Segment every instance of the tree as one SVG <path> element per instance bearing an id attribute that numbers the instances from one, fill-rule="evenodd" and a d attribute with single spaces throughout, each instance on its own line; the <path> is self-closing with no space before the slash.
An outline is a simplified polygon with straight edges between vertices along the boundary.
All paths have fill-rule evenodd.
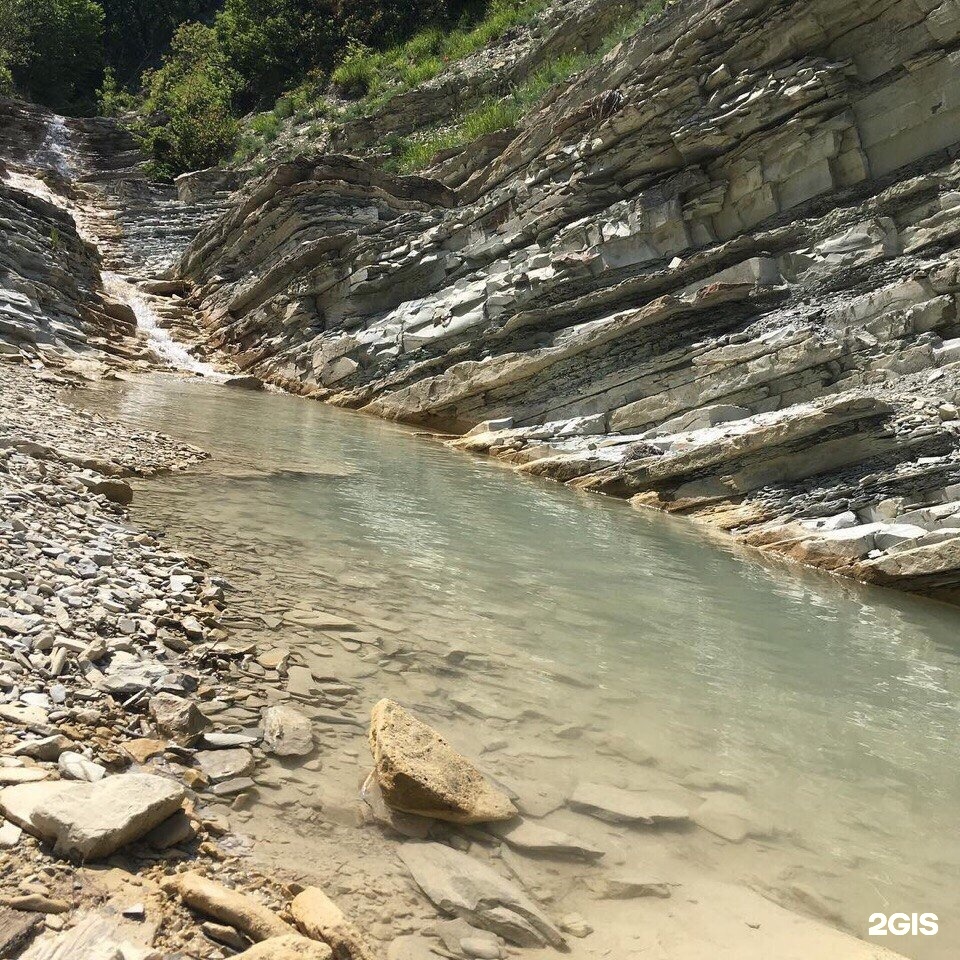
<path id="1" fill-rule="evenodd" d="M 120 87 L 129 87 L 136 84 L 145 71 L 158 66 L 176 30 L 182 23 L 190 21 L 209 22 L 220 5 L 219 0 L 99 0 L 105 11 L 105 57 Z"/>
<path id="2" fill-rule="evenodd" d="M 402 42 L 426 24 L 441 23 L 447 19 L 449 12 L 447 0 L 422 0 L 416 3 L 386 3 L 381 0 L 337 0 L 336 15 L 345 36 L 374 48 L 380 49 Z"/>
<path id="3" fill-rule="evenodd" d="M 342 34 L 334 14 L 333 0 L 228 0 L 216 18 L 215 28 L 225 54 L 243 80 L 238 92 L 239 106 L 243 109 L 271 103 L 289 87 L 299 82 L 315 67 L 329 67 L 342 40 Z"/>
<path id="4" fill-rule="evenodd" d="M 27 34 L 25 18 L 24 0 L 0 0 L 0 95 L 10 95 L 14 88 L 13 69 L 23 63 L 27 53 Z"/>
<path id="5" fill-rule="evenodd" d="M 143 120 L 139 131 L 144 144 L 152 156 L 155 173 L 163 177 L 172 177 L 182 172 L 214 165 L 233 149 L 237 135 L 237 125 L 232 108 L 232 101 L 239 79 L 225 55 L 213 28 L 197 23 L 189 23 L 181 26 L 174 36 L 169 53 L 158 70 L 147 73 L 144 78 Z"/>
<path id="6" fill-rule="evenodd" d="M 22 15 L 25 47 L 19 63 L 13 65 L 13 77 L 28 96 L 60 112 L 73 113 L 87 113 L 95 109 L 95 92 L 100 84 L 104 67 L 102 47 L 104 16 L 103 8 L 93 0 L 28 0 L 19 5 Z"/>

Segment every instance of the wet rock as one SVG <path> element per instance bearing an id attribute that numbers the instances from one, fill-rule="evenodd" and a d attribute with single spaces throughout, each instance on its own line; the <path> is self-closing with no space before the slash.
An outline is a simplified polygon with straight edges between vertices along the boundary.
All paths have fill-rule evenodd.
<path id="1" fill-rule="evenodd" d="M 559 926 L 561 930 L 573 936 L 581 939 L 586 937 L 593 932 L 593 928 L 580 914 L 572 913 L 561 918 Z"/>
<path id="2" fill-rule="evenodd" d="M 89 861 L 103 858 L 142 836 L 177 810 L 183 802 L 185 790 L 178 784 L 165 778 L 147 775 L 131 774 L 108 777 L 96 783 L 64 783 L 59 791 L 38 801 L 25 828 L 54 844 L 56 852 L 64 856 Z"/>
<path id="3" fill-rule="evenodd" d="M 775 826 L 771 820 L 762 816 L 740 797 L 726 793 L 716 793 L 708 798 L 693 814 L 693 820 L 697 825 L 723 839 L 733 843 L 740 843 L 749 837 L 762 838 L 772 836 L 775 832 Z"/>
<path id="4" fill-rule="evenodd" d="M 436 843 L 407 843 L 400 849 L 399 856 L 420 888 L 435 905 L 446 913 L 463 918 L 474 926 L 488 930 L 519 946 L 531 947 L 549 945 L 560 948 L 565 942 L 561 933 L 534 902 L 516 886 L 502 877 L 490 867 L 468 855 Z"/>
<path id="5" fill-rule="evenodd" d="M 265 751 L 281 757 L 306 756 L 313 752 L 314 746 L 312 722 L 291 707 L 284 705 L 277 705 L 263 710 L 263 747 Z"/>
<path id="6" fill-rule="evenodd" d="M 296 932 L 271 910 L 251 897 L 216 882 L 198 873 L 188 872 L 168 878 L 160 884 L 167 893 L 178 896 L 187 906 L 206 916 L 235 928 L 255 942 L 288 936 Z"/>
<path id="7" fill-rule="evenodd" d="M 195 755 L 195 759 L 204 775 L 211 782 L 215 783 L 247 776 L 255 769 L 255 762 L 251 753 L 247 750 L 240 748 L 218 750 L 200 751 Z"/>
<path id="8" fill-rule="evenodd" d="M 645 897 L 670 898 L 671 894 L 671 888 L 678 885 L 635 873 L 620 873 L 603 877 L 597 886 L 600 896 L 605 899 L 624 900 Z"/>
<path id="9" fill-rule="evenodd" d="M 473 765 L 455 751 L 433 729 L 414 718 L 393 701 L 383 699 L 372 710 L 370 740 L 378 783 L 387 804 L 403 812 L 464 824 L 506 820 L 515 815 L 516 810 L 509 798 L 493 787 Z"/>
<path id="10" fill-rule="evenodd" d="M 158 694 L 150 699 L 149 712 L 158 730 L 163 734 L 185 744 L 192 744 L 210 727 L 210 722 L 192 701 L 169 694 Z"/>
<path id="11" fill-rule="evenodd" d="M 361 788 L 361 797 L 368 806 L 374 819 L 380 824 L 389 828 L 404 836 L 416 839 L 424 839 L 428 836 L 433 820 L 395 810 L 388 806 L 384 799 L 375 774 L 371 773 L 366 779 Z"/>
<path id="12" fill-rule="evenodd" d="M 591 860 L 602 858 L 605 854 L 603 850 L 567 834 L 520 818 L 509 821 L 489 824 L 485 828 L 495 836 L 503 840 L 514 849 L 527 853 L 551 857 Z"/>
<path id="13" fill-rule="evenodd" d="M 129 505 L 133 499 L 133 490 L 126 481 L 116 478 L 101 478 L 92 483 L 90 488 L 94 493 L 102 495 L 112 502 L 123 505 Z"/>
<path id="14" fill-rule="evenodd" d="M 297 895 L 290 905 L 290 912 L 297 927 L 310 938 L 323 941 L 331 946 L 337 960 L 374 960 L 374 953 L 359 930 L 348 920 L 337 905 L 322 891 L 315 887 L 308 887 Z"/>
<path id="15" fill-rule="evenodd" d="M 610 786 L 584 782 L 577 786 L 569 801 L 569 806 L 573 809 L 612 823 L 651 824 L 687 821 L 690 816 L 690 807 L 674 798 L 653 792 L 636 792 L 624 790 Z"/>
<path id="16" fill-rule="evenodd" d="M 228 378 L 223 381 L 224 386 L 237 389 L 256 391 L 263 390 L 264 386 L 263 382 L 258 378 L 253 376 L 238 376 Z"/>

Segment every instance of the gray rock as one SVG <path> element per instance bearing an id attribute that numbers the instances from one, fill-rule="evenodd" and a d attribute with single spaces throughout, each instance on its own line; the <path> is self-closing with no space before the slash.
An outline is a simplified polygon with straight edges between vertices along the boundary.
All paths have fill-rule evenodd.
<path id="1" fill-rule="evenodd" d="M 510 821 L 485 824 L 486 830 L 506 842 L 510 847 L 526 853 L 552 857 L 592 860 L 602 858 L 605 852 L 591 844 L 564 833 L 527 820 L 518 818 Z"/>
<path id="2" fill-rule="evenodd" d="M 564 946 L 564 938 L 558 929 L 528 896 L 485 864 L 463 853 L 437 843 L 407 843 L 400 849 L 399 856 L 421 889 L 434 904 L 446 913 L 463 918 L 474 926 L 492 931 L 519 946 Z"/>
<path id="3" fill-rule="evenodd" d="M 213 783 L 229 780 L 248 775 L 255 769 L 255 762 L 251 753 L 247 750 L 240 748 L 200 751 L 195 755 L 195 759 L 204 775 Z"/>
<path id="4" fill-rule="evenodd" d="M 192 701 L 169 694 L 162 693 L 150 698 L 149 712 L 158 730 L 163 734 L 185 744 L 192 744 L 209 728 L 210 722 Z"/>
<path id="5" fill-rule="evenodd" d="M 568 802 L 571 808 L 612 823 L 654 824 L 668 822 L 681 822 L 690 818 L 690 806 L 673 797 L 657 792 L 637 792 L 624 790 L 610 786 L 585 782 L 578 785 Z"/>
<path id="6" fill-rule="evenodd" d="M 179 809 L 185 796 L 184 788 L 172 780 L 152 775 L 130 774 L 107 777 L 96 783 L 64 783 L 63 789 L 37 803 L 30 817 L 28 829 L 54 844 L 55 851 L 63 856 L 87 861 L 101 859 L 141 837 Z"/>
<path id="7" fill-rule="evenodd" d="M 263 750 L 281 757 L 298 756 L 306 756 L 313 752 L 314 746 L 312 722 L 290 706 L 278 705 L 263 710 Z"/>

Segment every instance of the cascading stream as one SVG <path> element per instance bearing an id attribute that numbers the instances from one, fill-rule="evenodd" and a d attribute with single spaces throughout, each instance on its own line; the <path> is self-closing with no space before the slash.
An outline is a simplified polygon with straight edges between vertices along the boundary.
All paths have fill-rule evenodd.
<path id="1" fill-rule="evenodd" d="M 135 285 L 119 274 L 104 270 L 102 277 L 104 289 L 112 297 L 130 306 L 136 315 L 137 325 L 146 335 L 150 345 L 158 356 L 171 366 L 182 371 L 215 378 L 221 376 L 211 364 L 200 361 L 190 354 L 187 348 L 173 338 L 169 331 L 160 326 L 156 312 L 146 298 L 136 289 Z"/>

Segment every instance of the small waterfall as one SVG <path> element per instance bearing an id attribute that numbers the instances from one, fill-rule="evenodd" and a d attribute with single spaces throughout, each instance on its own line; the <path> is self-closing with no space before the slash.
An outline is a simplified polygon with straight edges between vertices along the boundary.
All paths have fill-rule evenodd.
<path id="1" fill-rule="evenodd" d="M 39 165 L 51 166 L 56 172 L 65 177 L 74 177 L 77 172 L 76 156 L 72 144 L 72 133 L 63 116 L 53 115 L 48 120 L 44 142 L 37 152 L 34 161 Z"/>
<path id="2" fill-rule="evenodd" d="M 104 271 L 102 278 L 105 291 L 111 296 L 129 305 L 136 315 L 138 328 L 146 333 L 150 346 L 163 360 L 176 369 L 208 377 L 218 377 L 222 375 L 211 365 L 198 360 L 192 356 L 184 345 L 176 341 L 168 331 L 159 325 L 157 315 L 148 300 L 138 292 L 135 287 L 119 274 Z"/>

